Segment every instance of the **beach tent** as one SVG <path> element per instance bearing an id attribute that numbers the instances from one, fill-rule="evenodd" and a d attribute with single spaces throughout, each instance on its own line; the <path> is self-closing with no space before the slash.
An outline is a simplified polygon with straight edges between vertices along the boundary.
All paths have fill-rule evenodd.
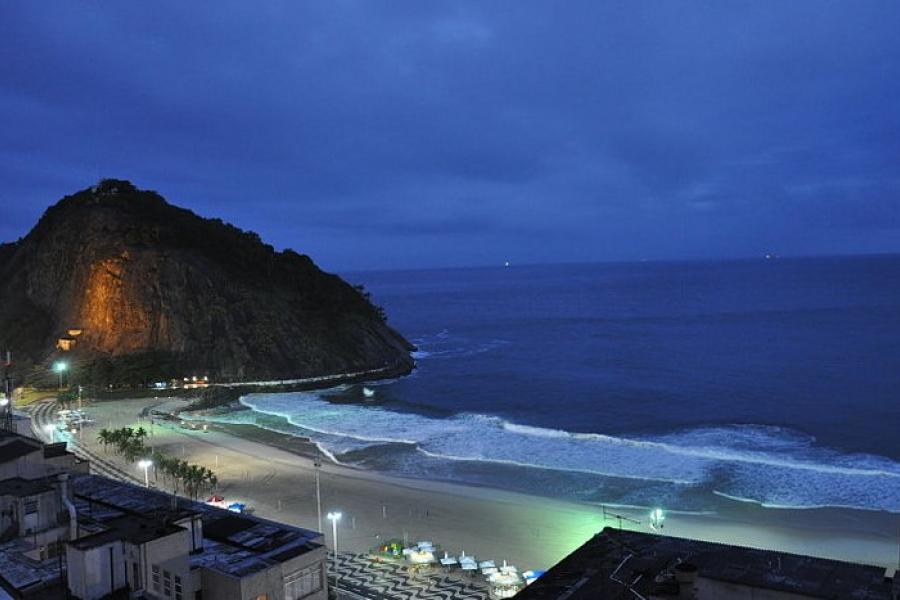
<path id="1" fill-rule="evenodd" d="M 414 564 L 429 564 L 435 562 L 434 554 L 429 550 L 415 550 L 407 555 L 407 559 Z"/>
<path id="2" fill-rule="evenodd" d="M 460 568 L 465 571 L 478 571 L 478 565 L 477 561 L 474 556 L 466 556 L 464 550 L 460 555 L 459 560 Z"/>
<path id="3" fill-rule="evenodd" d="M 446 567 L 450 567 L 458 564 L 457 559 L 449 556 L 448 552 L 445 551 L 443 558 L 439 559 L 441 564 Z"/>
<path id="4" fill-rule="evenodd" d="M 522 573 L 522 577 L 524 578 L 526 585 L 530 585 L 532 583 L 545 573 L 547 571 L 539 570 L 529 570 Z"/>
<path id="5" fill-rule="evenodd" d="M 488 576 L 488 581 L 491 587 L 491 596 L 495 598 L 511 598 L 515 596 L 519 590 L 523 587 L 522 580 L 517 573 L 505 565 L 499 571 Z"/>

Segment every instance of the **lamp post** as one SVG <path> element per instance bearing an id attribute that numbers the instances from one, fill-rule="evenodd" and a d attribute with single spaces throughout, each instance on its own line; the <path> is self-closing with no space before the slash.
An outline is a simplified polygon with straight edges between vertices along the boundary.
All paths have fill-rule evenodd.
<path id="1" fill-rule="evenodd" d="M 0 396 L 5 403 L 1 404 L 5 409 L 3 428 L 12 431 L 12 413 L 14 402 L 14 391 L 12 378 L 6 374 L 0 381 Z M 8 351 L 5 364 L 7 368 L 11 365 Z"/>
<path id="2" fill-rule="evenodd" d="M 337 524 L 342 515 L 340 512 L 329 512 L 326 517 L 332 522 L 333 544 L 334 563 L 335 586 L 335 593 L 338 594 L 338 579 L 339 575 L 337 565 L 338 544 L 337 531 Z"/>
<path id="3" fill-rule="evenodd" d="M 3 417 L 3 422 L 0 426 L 4 429 L 11 430 L 11 409 L 10 402 L 9 398 L 5 395 L 0 395 L 0 409 L 2 409 Z"/>
<path id="4" fill-rule="evenodd" d="M 320 482 L 320 474 L 321 462 L 318 447 L 314 460 L 316 493 L 317 509 L 318 529 L 319 533 L 323 531 L 321 505 Z"/>
<path id="5" fill-rule="evenodd" d="M 62 389 L 63 375 L 66 370 L 67 370 L 68 366 L 65 361 L 58 361 L 53 365 L 53 369 L 58 375 L 58 389 Z"/>
<path id="6" fill-rule="evenodd" d="M 144 471 L 145 487 L 149 488 L 149 469 L 153 464 L 152 460 L 144 459 L 138 462 L 138 467 L 143 469 Z"/>

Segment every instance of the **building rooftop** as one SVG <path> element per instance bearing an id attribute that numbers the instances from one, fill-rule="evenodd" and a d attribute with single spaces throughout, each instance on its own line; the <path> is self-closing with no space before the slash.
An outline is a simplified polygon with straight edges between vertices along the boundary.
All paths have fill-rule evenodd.
<path id="1" fill-rule="evenodd" d="M 0 581 L 3 587 L 19 593 L 31 593 L 42 588 L 58 584 L 60 576 L 60 561 L 56 557 L 41 561 L 29 557 L 25 553 L 32 550 L 32 546 L 24 539 L 15 539 L 0 545 Z"/>
<path id="2" fill-rule="evenodd" d="M 5 496 L 24 497 L 46 492 L 51 491 L 53 489 L 49 482 L 47 477 L 43 477 L 34 479 L 24 479 L 20 477 L 16 477 L 0 481 L 0 496 Z"/>
<path id="3" fill-rule="evenodd" d="M 78 549 L 83 550 L 99 547 L 114 541 L 124 541 L 132 544 L 138 545 L 186 530 L 182 527 L 153 519 L 131 515 L 121 515 L 102 522 L 103 530 L 82 537 L 69 544 Z"/>
<path id="4" fill-rule="evenodd" d="M 70 481 L 79 518 L 99 523 L 105 527 L 111 522 L 150 519 L 171 524 L 181 519 L 198 514 L 203 520 L 203 551 L 190 555 L 191 566 L 207 568 L 239 577 L 268 568 L 289 559 L 321 547 L 321 533 L 244 514 L 237 514 L 227 510 L 182 498 L 176 498 L 170 494 L 94 475 L 79 474 L 72 477 Z M 105 532 L 91 535 L 102 536 Z"/>
<path id="5" fill-rule="evenodd" d="M 44 458 L 53 458 L 72 454 L 67 449 L 67 442 L 58 442 L 60 443 L 46 444 L 43 447 L 43 454 Z"/>
<path id="6" fill-rule="evenodd" d="M 176 521 L 198 513 L 197 507 L 201 504 L 165 493 L 95 475 L 73 474 L 70 482 L 76 501 L 80 499 L 89 506 L 90 518 L 103 519 L 97 515 L 108 509 L 112 509 L 111 514 L 116 516 L 127 514 Z M 79 517 L 83 516 L 79 509 Z"/>
<path id="7" fill-rule="evenodd" d="M 892 583 L 885 568 L 778 552 L 606 528 L 547 572 L 535 582 L 517 595 L 517 600 L 603 600 L 635 597 L 631 590 L 643 596 L 677 594 L 677 584 L 674 579 L 675 570 L 695 569 L 698 578 L 826 600 L 892 600 Z"/>
<path id="8" fill-rule="evenodd" d="M 7 432 L 4 432 L 0 439 L 0 463 L 8 462 L 22 457 L 35 452 L 41 451 L 42 447 L 40 443 L 34 440 L 30 440 L 21 436 Z"/>

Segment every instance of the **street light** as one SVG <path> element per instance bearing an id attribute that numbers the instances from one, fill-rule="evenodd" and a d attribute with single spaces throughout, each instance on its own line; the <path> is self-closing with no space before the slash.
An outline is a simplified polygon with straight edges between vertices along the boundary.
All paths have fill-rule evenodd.
<path id="1" fill-rule="evenodd" d="M 144 469 L 145 487 L 149 488 L 149 469 L 153 464 L 152 460 L 144 459 L 138 462 L 138 467 Z"/>
<path id="2" fill-rule="evenodd" d="M 337 526 L 338 521 L 341 519 L 342 514 L 339 512 L 329 512 L 326 517 L 332 522 L 333 542 L 334 564 L 335 586 L 335 592 L 337 595 L 338 589 L 338 576 L 337 559 L 338 549 Z"/>
<path id="3" fill-rule="evenodd" d="M 318 532 L 322 532 L 323 529 L 322 524 L 321 499 L 320 484 L 320 473 L 321 463 L 318 446 L 316 446 L 316 453 L 313 464 L 315 471 L 316 497 L 317 507 Z"/>
<path id="4" fill-rule="evenodd" d="M 12 409 L 9 398 L 4 394 L 0 393 L 0 410 L 3 414 L 3 421 L 0 425 L 0 428 L 12 431 L 12 421 L 11 416 Z"/>
<path id="5" fill-rule="evenodd" d="M 68 366 L 65 361 L 58 361 L 53 365 L 53 369 L 58 375 L 58 388 L 62 389 L 63 373 L 67 370 Z"/>

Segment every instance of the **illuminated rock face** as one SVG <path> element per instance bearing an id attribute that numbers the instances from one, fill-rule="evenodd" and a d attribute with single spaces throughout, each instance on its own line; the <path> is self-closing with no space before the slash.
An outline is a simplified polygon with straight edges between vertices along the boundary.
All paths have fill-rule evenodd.
<path id="1" fill-rule="evenodd" d="M 122 354 L 153 347 L 161 341 L 151 339 L 151 315 L 146 305 L 148 300 L 128 289 L 128 265 L 129 259 L 127 251 L 122 257 L 102 259 L 92 264 L 83 292 L 78 320 L 86 329 L 85 341 L 99 351 L 114 354 Z"/>
<path id="2" fill-rule="evenodd" d="M 80 356 L 85 376 L 98 381 L 126 382 L 123 377 L 165 378 L 198 372 L 221 379 L 290 378 L 385 368 L 394 375 L 411 370 L 410 344 L 384 323 L 378 309 L 342 280 L 319 270 L 308 257 L 289 251 L 279 253 L 261 242 L 258 236 L 170 205 L 154 193 L 140 191 L 120 180 L 69 196 L 50 208 L 30 234 L 18 242 L 0 246 L 0 277 L 9 284 L 0 289 L 0 347 L 13 347 L 22 362 L 37 364 L 51 356 L 58 339 L 74 326 L 81 330 L 71 353 Z"/>

